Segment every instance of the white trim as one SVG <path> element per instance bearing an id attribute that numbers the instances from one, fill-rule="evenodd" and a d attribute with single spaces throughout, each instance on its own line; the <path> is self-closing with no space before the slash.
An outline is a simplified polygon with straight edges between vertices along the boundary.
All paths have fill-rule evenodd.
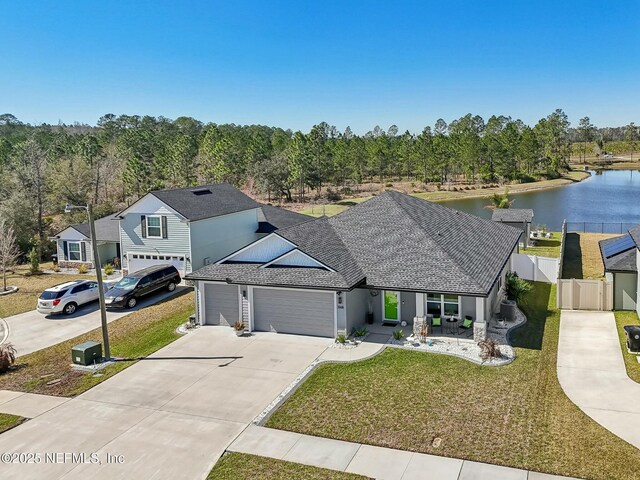
<path id="1" fill-rule="evenodd" d="M 326 268 L 328 270 L 335 273 L 335 270 L 307 254 L 298 248 L 295 248 L 287 252 L 260 266 L 259 268 L 266 268 L 290 255 L 295 253 L 299 253 L 310 260 L 315 263 L 320 267 Z"/>
<path id="2" fill-rule="evenodd" d="M 217 264 L 221 264 L 226 261 L 231 260 L 235 256 L 241 253 L 273 236 L 276 236 L 292 246 L 294 249 L 298 247 L 288 240 L 272 232 L 269 234 L 230 254 L 214 263 Z"/>
<path id="3" fill-rule="evenodd" d="M 159 239 L 163 239 L 162 215 L 156 214 L 151 215 L 145 215 L 146 231 L 146 238 Z M 150 227 L 149 222 L 149 218 L 157 218 L 159 221 L 159 225 Z M 159 235 L 150 235 L 149 228 L 159 228 L 160 232 Z"/>
<path id="4" fill-rule="evenodd" d="M 381 296 L 382 304 L 382 316 L 383 322 L 391 322 L 395 321 L 399 323 L 401 322 L 401 292 L 392 290 L 382 290 L 383 295 Z M 385 296 L 387 292 L 392 293 L 396 293 L 398 302 L 397 305 L 397 319 L 387 319 L 385 316 Z"/>
<path id="5" fill-rule="evenodd" d="M 424 317 L 425 315 L 425 294 L 420 292 L 416 292 L 415 296 L 416 296 L 415 300 L 416 304 L 416 317 Z"/>
<path id="6" fill-rule="evenodd" d="M 253 289 L 254 287 L 249 285 L 248 288 L 247 295 L 249 303 L 249 330 L 251 333 L 254 329 L 254 312 L 253 293 Z"/>
<path id="7" fill-rule="evenodd" d="M 130 205 L 125 209 L 114 215 L 117 217 L 123 216 L 129 213 L 127 212 L 138 203 L 144 200 L 150 196 L 154 197 L 157 201 L 163 204 L 170 212 L 188 222 L 188 219 L 178 212 L 152 193 L 148 193 Z"/>
<path id="8" fill-rule="evenodd" d="M 83 241 L 79 240 L 66 240 L 67 246 L 67 260 L 64 261 L 71 262 L 83 263 L 82 256 L 82 245 Z M 71 250 L 70 249 L 70 245 L 73 244 L 77 244 L 78 246 L 78 251 L 79 259 L 73 261 L 70 257 Z M 86 246 L 85 249 L 86 251 Z"/>
<path id="9" fill-rule="evenodd" d="M 337 325 L 338 321 L 338 306 L 337 299 L 338 295 L 335 291 L 333 295 L 334 311 L 334 338 L 337 338 L 338 333 L 337 335 L 338 327 Z M 346 336 L 350 333 L 346 332 Z"/>

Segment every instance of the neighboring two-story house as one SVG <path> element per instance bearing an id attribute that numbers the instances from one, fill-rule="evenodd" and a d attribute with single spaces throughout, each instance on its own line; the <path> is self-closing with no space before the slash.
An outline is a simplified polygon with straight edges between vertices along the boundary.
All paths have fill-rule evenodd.
<path id="1" fill-rule="evenodd" d="M 125 273 L 136 271 L 155 264 L 173 264 L 184 275 L 210 264 L 251 243 L 274 230 L 306 221 L 311 217 L 275 207 L 260 204 L 229 184 L 218 184 L 179 189 L 152 191 L 116 215 L 120 222 L 120 249 L 122 253 L 122 267 Z"/>

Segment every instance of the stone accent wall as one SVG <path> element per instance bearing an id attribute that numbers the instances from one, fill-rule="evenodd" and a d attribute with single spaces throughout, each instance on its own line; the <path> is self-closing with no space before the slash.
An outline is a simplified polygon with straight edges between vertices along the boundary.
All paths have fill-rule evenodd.
<path id="1" fill-rule="evenodd" d="M 475 342 L 479 342 L 486 339 L 487 337 L 487 323 L 485 322 L 474 322 L 473 328 L 474 340 Z"/>

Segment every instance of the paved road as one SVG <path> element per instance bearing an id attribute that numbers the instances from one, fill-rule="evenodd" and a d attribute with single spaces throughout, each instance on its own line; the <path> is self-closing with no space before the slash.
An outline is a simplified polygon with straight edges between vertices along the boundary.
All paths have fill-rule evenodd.
<path id="1" fill-rule="evenodd" d="M 231 329 L 210 326 L 196 330 L 83 394 L 51 409 L 0 436 L 0 452 L 18 452 L 44 455 L 51 452 L 97 454 L 104 463 L 108 455 L 122 455 L 123 463 L 83 464 L 74 463 L 4 464 L 0 466 L 2 480 L 57 479 L 204 479 L 221 454 L 258 414 L 316 358 L 331 344 L 332 340 L 307 337 L 260 333 L 247 338 L 237 338 Z"/>
<path id="2" fill-rule="evenodd" d="M 6 342 L 11 342 L 17 350 L 19 357 L 75 337 L 96 328 L 100 327 L 101 322 L 98 302 L 94 302 L 81 307 L 72 315 L 63 315 L 45 316 L 34 310 L 5 318 L 9 333 Z M 163 292 L 148 297 L 143 300 L 133 309 L 108 311 L 107 316 L 108 322 L 155 303 L 174 294 L 175 293 Z M 178 287 L 175 292 L 176 294 L 180 288 L 190 288 L 188 287 Z M 0 331 L 0 342 L 3 337 Z"/>
<path id="3" fill-rule="evenodd" d="M 557 371 L 560 383 L 567 396 L 582 410 L 594 420 L 613 433 L 640 449 L 640 385 L 629 378 L 626 371 L 618 337 L 614 315 L 610 312 L 562 311 L 561 316 Z"/>

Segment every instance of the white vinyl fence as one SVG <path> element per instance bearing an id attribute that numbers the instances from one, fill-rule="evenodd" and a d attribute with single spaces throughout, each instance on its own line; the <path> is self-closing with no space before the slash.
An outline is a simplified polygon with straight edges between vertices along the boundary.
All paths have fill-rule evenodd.
<path id="1" fill-rule="evenodd" d="M 557 307 L 561 309 L 591 310 L 610 311 L 613 309 L 613 282 L 609 281 L 578 279 L 563 279 L 558 280 L 557 293 Z"/>
<path id="2" fill-rule="evenodd" d="M 516 253 L 511 256 L 511 271 L 515 272 L 522 278 L 528 280 L 556 284 L 558 279 L 558 274 L 560 267 L 560 259 L 554 258 L 530 255 Z"/>

